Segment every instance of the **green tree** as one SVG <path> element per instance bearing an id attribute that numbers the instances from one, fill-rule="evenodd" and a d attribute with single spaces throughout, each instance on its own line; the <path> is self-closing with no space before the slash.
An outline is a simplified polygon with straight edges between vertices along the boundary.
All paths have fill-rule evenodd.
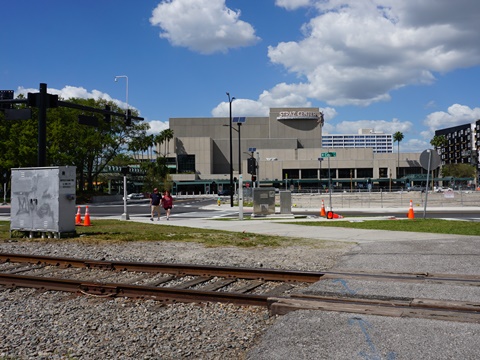
<path id="1" fill-rule="evenodd" d="M 475 176 L 475 170 L 476 172 L 475 166 L 468 164 L 462 163 L 458 163 L 460 164 L 448 164 L 443 166 L 442 170 L 442 174 L 444 177 L 465 178 L 474 178 Z"/>
<path id="2" fill-rule="evenodd" d="M 111 123 L 106 123 L 102 114 L 93 113 L 85 114 L 97 117 L 99 124 L 98 128 L 78 124 L 78 115 L 85 112 L 65 107 L 60 107 L 47 110 L 47 137 L 46 146 L 47 164 L 54 166 L 67 165 L 76 166 L 79 189 L 83 191 L 85 183 L 88 190 L 93 190 L 94 179 L 98 176 L 107 164 L 116 156 L 127 151 L 128 143 L 140 134 L 144 134 L 149 127 L 148 123 L 134 121 L 132 126 L 126 126 L 124 116 L 112 117 Z M 32 108 L 32 119 L 15 121 L 0 121 L 0 169 L 9 169 L 13 167 L 32 167 L 37 166 L 38 148 L 38 131 L 37 108 Z M 84 99 L 68 99 L 68 102 L 100 109 L 104 109 L 107 104 L 111 106 L 111 111 L 119 113 L 124 112 L 113 103 L 104 100 Z M 16 107 L 25 107 L 25 105 L 19 105 Z M 132 115 L 137 115 L 134 110 Z"/>
<path id="3" fill-rule="evenodd" d="M 448 142 L 445 136 L 443 135 L 435 135 L 430 142 L 430 143 L 440 155 L 442 151 L 441 150 L 447 146 Z M 437 174 L 439 174 L 441 170 L 440 168 L 438 169 L 437 170 Z M 432 171 L 432 175 L 434 172 L 435 171 Z"/>
<path id="4" fill-rule="evenodd" d="M 430 142 L 431 145 L 437 150 L 444 148 L 448 143 L 448 142 L 445 136 L 443 135 L 437 136 L 439 135 L 435 135 Z"/>
<path id="5" fill-rule="evenodd" d="M 394 144 L 396 141 L 398 146 L 397 149 L 397 177 L 398 179 L 400 175 L 399 172 L 399 151 L 400 143 L 404 138 L 404 134 L 398 131 L 394 133 L 393 136 Z"/>

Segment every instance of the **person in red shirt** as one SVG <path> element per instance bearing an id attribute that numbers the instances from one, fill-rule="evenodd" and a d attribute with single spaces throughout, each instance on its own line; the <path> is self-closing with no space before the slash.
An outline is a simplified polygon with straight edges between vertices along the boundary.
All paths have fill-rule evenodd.
<path id="1" fill-rule="evenodd" d="M 165 191 L 162 200 L 162 205 L 166 213 L 166 219 L 169 220 L 170 214 L 173 207 L 173 199 L 169 191 L 167 191 L 169 190 Z"/>

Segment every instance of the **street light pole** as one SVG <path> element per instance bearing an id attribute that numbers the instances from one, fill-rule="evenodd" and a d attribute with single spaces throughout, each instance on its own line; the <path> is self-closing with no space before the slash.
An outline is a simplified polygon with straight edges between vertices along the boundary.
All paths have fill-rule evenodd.
<path id="1" fill-rule="evenodd" d="M 121 217 L 122 220 L 127 220 L 131 219 L 129 217 L 127 203 L 127 178 L 126 176 L 128 171 L 128 167 L 126 169 L 122 171 L 124 176 L 123 177 L 123 183 L 124 189 L 123 193 L 124 193 L 123 199 L 124 203 L 124 212 Z M 120 78 L 125 78 L 126 80 L 126 104 L 125 117 L 127 120 L 128 112 L 128 76 L 124 75 L 120 75 L 122 76 L 115 76 L 114 81 L 117 82 L 119 77 Z"/>
<path id="2" fill-rule="evenodd" d="M 242 173 L 241 153 L 241 136 L 240 132 L 241 128 L 241 124 L 239 121 L 238 124 L 238 161 L 239 166 L 238 171 L 240 176 Z"/>
<path id="3" fill-rule="evenodd" d="M 119 78 L 125 78 L 126 80 L 126 114 L 128 111 L 128 76 L 124 75 L 119 75 L 121 76 L 115 76 L 115 77 L 114 81 L 117 82 Z"/>
<path id="4" fill-rule="evenodd" d="M 233 206 L 233 157 L 232 136 L 232 103 L 234 99 L 235 101 L 235 97 L 231 98 L 229 92 L 225 92 L 228 97 L 229 103 L 229 125 L 230 155 L 230 204 L 232 208 Z"/>

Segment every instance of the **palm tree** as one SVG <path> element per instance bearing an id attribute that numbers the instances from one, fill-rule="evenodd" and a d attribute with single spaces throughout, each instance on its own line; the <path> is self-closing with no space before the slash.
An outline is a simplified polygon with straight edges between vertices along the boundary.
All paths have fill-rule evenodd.
<path id="1" fill-rule="evenodd" d="M 166 141 L 165 150 L 165 155 L 167 155 L 167 149 L 169 148 L 169 144 L 170 140 L 172 140 L 174 136 L 174 133 L 172 129 L 166 129 L 161 132 L 164 133 L 164 137 Z"/>
<path id="2" fill-rule="evenodd" d="M 447 145 L 448 143 L 446 138 L 445 135 L 439 135 L 441 136 L 435 135 L 430 142 L 430 143 L 437 151 L 440 149 L 441 149 Z"/>
<path id="3" fill-rule="evenodd" d="M 402 132 L 397 131 L 397 132 L 393 134 L 393 140 L 398 143 L 397 156 L 397 171 L 396 169 L 397 175 L 397 180 L 399 177 L 399 151 L 400 143 L 404 138 L 404 136 Z"/>
<path id="4" fill-rule="evenodd" d="M 435 149 L 440 156 L 442 151 L 447 145 L 448 143 L 448 141 L 445 136 L 446 135 L 439 135 L 441 136 L 435 135 L 430 142 L 431 145 L 434 146 Z M 440 173 L 440 169 L 438 169 L 438 175 L 437 175 L 438 177 Z"/>

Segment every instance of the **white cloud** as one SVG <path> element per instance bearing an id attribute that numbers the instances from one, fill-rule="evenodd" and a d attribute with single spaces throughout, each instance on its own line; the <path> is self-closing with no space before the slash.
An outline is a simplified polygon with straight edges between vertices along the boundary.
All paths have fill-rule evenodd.
<path id="1" fill-rule="evenodd" d="M 161 29 L 160 37 L 166 39 L 174 46 L 186 47 L 193 51 L 205 54 L 209 54 L 217 52 L 226 52 L 230 49 L 252 45 L 259 41 L 254 29 L 250 24 L 239 19 L 241 11 L 235 11 L 226 7 L 225 0 L 162 0 L 153 11 L 150 20 L 151 24 Z"/>
<path id="2" fill-rule="evenodd" d="M 335 125 L 332 133 L 339 134 L 348 134 L 357 133 L 358 129 L 373 129 L 374 131 L 381 132 L 388 134 L 392 134 L 398 131 L 403 133 L 407 133 L 411 131 L 414 126 L 412 122 L 406 121 L 402 122 L 397 119 L 393 119 L 392 121 L 378 120 L 369 120 L 347 121 L 343 121 Z"/>
<path id="3" fill-rule="evenodd" d="M 432 147 L 429 143 L 429 141 L 426 141 L 418 139 L 406 139 L 406 141 L 404 141 L 400 142 L 400 152 L 405 152 L 420 153 L 424 151 L 424 150 L 431 149 Z M 394 148 L 396 149 L 398 145 L 396 142 Z"/>
<path id="4" fill-rule="evenodd" d="M 474 14 L 480 13 L 480 3 L 467 0 L 456 2 L 444 0 L 403 1 L 393 0 L 357 0 L 353 1 L 339 0 L 277 0 L 276 4 L 290 10 L 311 4 L 319 13 L 302 27 L 304 38 L 300 41 L 283 42 L 268 48 L 268 55 L 272 63 L 279 65 L 296 75 L 302 82 L 290 84 L 280 84 L 261 95 L 281 102 L 287 100 L 285 93 L 292 93 L 293 98 L 315 99 L 335 106 L 350 105 L 367 106 L 375 102 L 388 101 L 393 90 L 413 84 L 432 84 L 435 80 L 435 74 L 480 64 L 480 49 L 477 35 L 480 30 L 480 23 Z M 279 85 L 283 91 L 276 91 Z"/>
<path id="5" fill-rule="evenodd" d="M 67 100 L 72 98 L 76 98 L 87 99 L 92 98 L 96 100 L 102 99 L 107 101 L 111 101 L 121 108 L 126 108 L 126 103 L 118 99 L 114 99 L 109 95 L 100 91 L 95 89 L 90 92 L 82 87 L 76 87 L 68 85 L 61 89 L 48 88 L 48 94 L 58 95 L 61 99 Z M 28 93 L 38 93 L 38 89 L 18 87 L 16 94 L 22 94 L 26 97 Z M 130 105 L 129 103 L 129 108 L 136 109 Z"/>
<path id="6" fill-rule="evenodd" d="M 433 138 L 435 131 L 442 129 L 473 122 L 480 119 L 480 108 L 471 108 L 467 106 L 458 104 L 453 104 L 448 108 L 446 112 L 442 111 L 434 112 L 428 115 L 424 121 L 424 125 L 429 129 L 423 133 L 424 138 L 430 139 Z"/>
<path id="7" fill-rule="evenodd" d="M 159 120 L 151 120 L 150 122 L 149 120 L 150 129 L 146 132 L 149 134 L 157 134 L 164 130 L 169 128 L 169 122 L 163 122 Z"/>
<path id="8" fill-rule="evenodd" d="M 260 102 L 247 99 L 235 99 L 232 103 L 232 116 L 251 116 L 255 117 L 268 116 L 269 112 L 269 107 L 264 105 Z M 227 102 L 223 102 L 216 106 L 211 112 L 213 117 L 229 117 L 230 109 L 229 107 L 230 105 L 228 101 Z"/>
<path id="9" fill-rule="evenodd" d="M 301 7 L 305 7 L 311 5 L 311 1 L 309 0 L 276 0 L 275 3 L 276 6 L 282 7 L 288 10 L 295 10 Z"/>

